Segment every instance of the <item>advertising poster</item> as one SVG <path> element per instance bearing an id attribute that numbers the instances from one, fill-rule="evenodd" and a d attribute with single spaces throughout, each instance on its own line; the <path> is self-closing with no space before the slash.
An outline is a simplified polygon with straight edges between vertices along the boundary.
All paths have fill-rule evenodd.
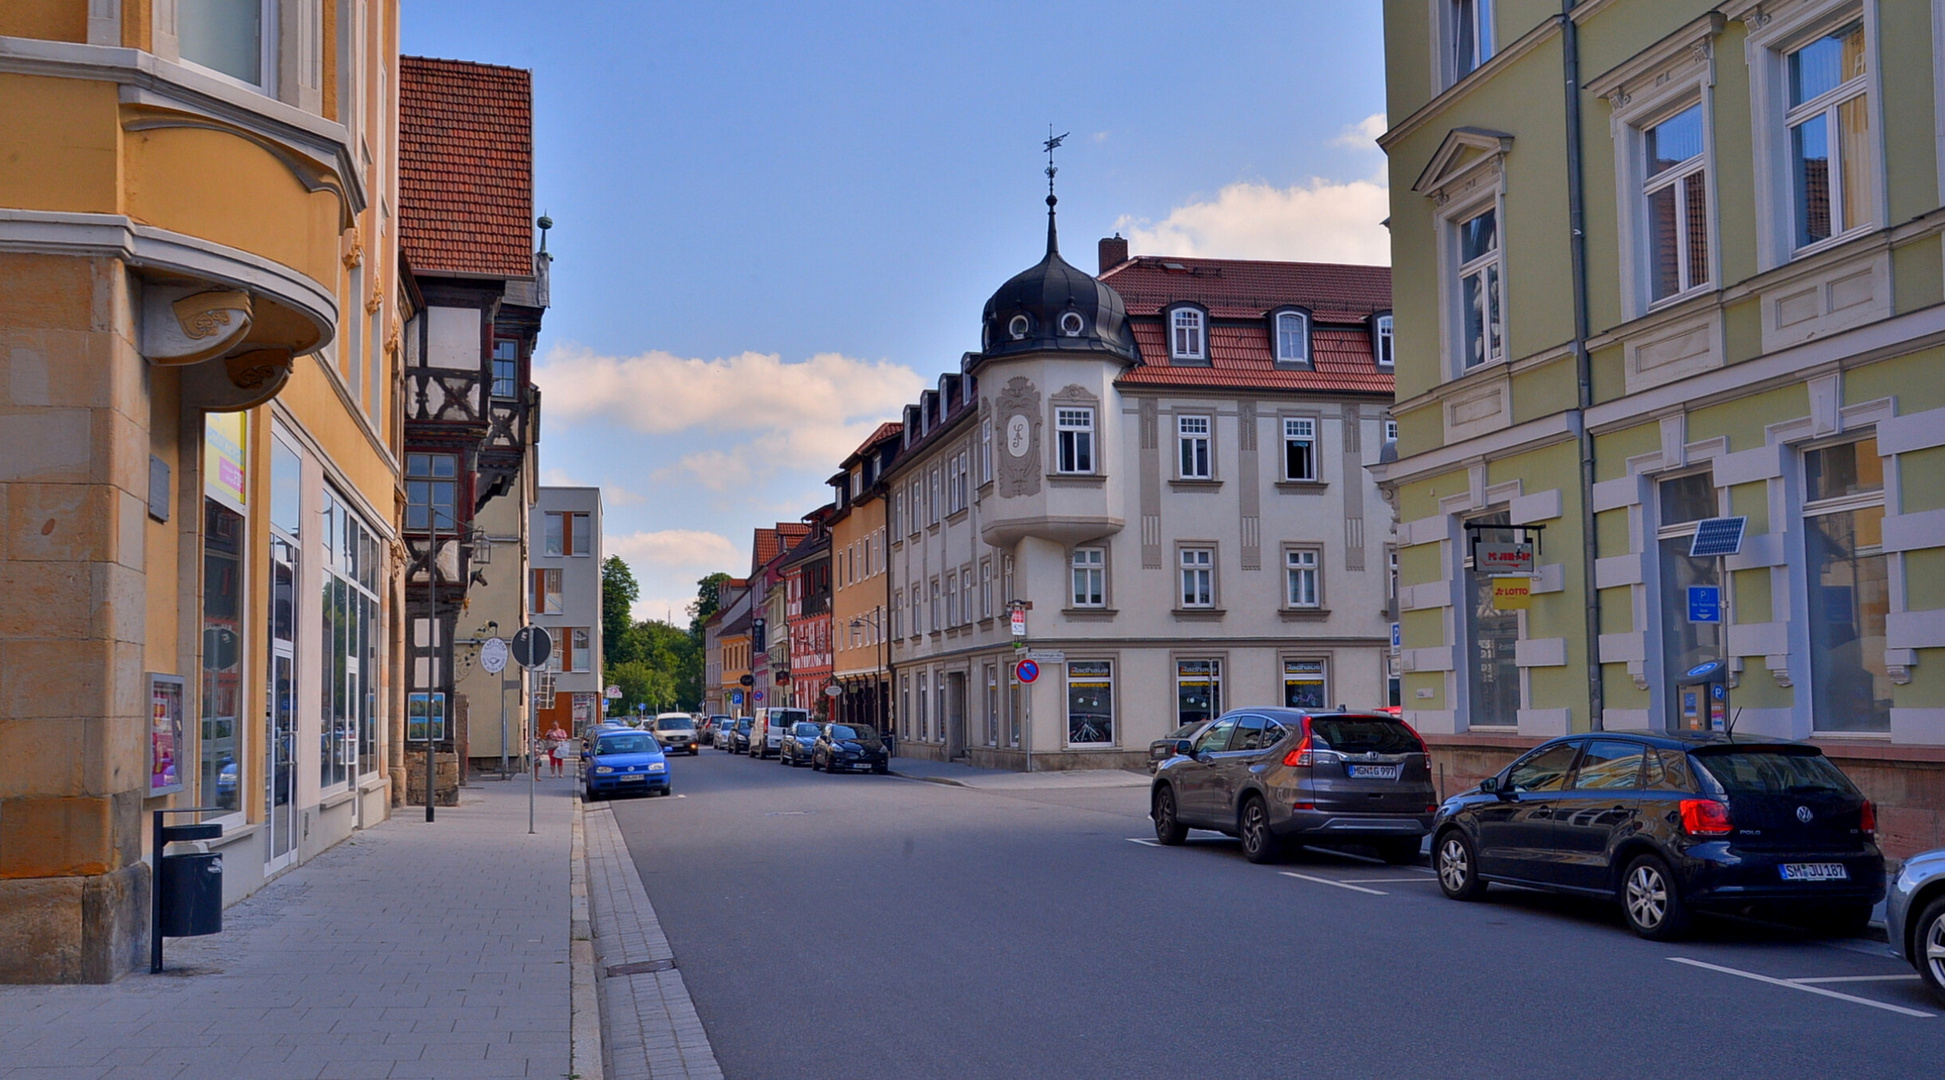
<path id="1" fill-rule="evenodd" d="M 149 704 L 151 716 L 151 755 L 149 795 L 153 796 L 182 790 L 184 786 L 180 769 L 184 746 L 184 678 L 177 676 L 149 673 Z"/>
<path id="2" fill-rule="evenodd" d="M 246 476 L 247 414 L 242 412 L 221 413 L 209 412 L 205 416 L 204 489 L 206 495 L 240 513 L 246 510 Z"/>

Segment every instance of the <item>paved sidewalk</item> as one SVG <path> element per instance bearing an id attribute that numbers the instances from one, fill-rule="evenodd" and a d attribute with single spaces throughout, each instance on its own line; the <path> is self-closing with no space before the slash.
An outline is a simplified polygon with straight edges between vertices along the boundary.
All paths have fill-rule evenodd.
<path id="1" fill-rule="evenodd" d="M 587 806 L 582 821 L 587 857 L 587 883 L 592 917 L 607 1080 L 720 1080 L 723 1075 L 633 861 L 608 804 Z"/>
<path id="2" fill-rule="evenodd" d="M 536 836 L 527 835 L 527 784 L 487 782 L 462 789 L 462 806 L 438 809 L 436 823 L 424 823 L 422 809 L 409 808 L 295 869 L 226 911 L 220 936 L 168 940 L 164 975 L 135 974 L 107 986 L 0 987 L 0 1078 L 7 1080 L 161 1078 L 261 1080 L 385 1077 L 566 1077 L 569 1073 L 569 863 L 572 781 L 541 781 Z"/>
<path id="3" fill-rule="evenodd" d="M 1118 769 L 1058 770 L 1027 772 L 981 768 L 955 762 L 951 763 L 905 757 L 893 757 L 890 763 L 891 772 L 902 777 L 952 785 L 998 790 L 1024 790 L 1066 788 L 1145 788 L 1151 783 L 1148 773 Z"/>

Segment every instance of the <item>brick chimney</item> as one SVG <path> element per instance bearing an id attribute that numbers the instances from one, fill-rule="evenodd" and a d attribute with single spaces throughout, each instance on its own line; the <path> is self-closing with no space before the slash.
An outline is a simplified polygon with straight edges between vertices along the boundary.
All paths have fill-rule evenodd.
<path id="1" fill-rule="evenodd" d="M 1129 257 L 1129 242 L 1118 234 L 1110 238 L 1102 238 L 1098 243 L 1099 274 L 1104 274 L 1112 268 L 1128 261 Z"/>

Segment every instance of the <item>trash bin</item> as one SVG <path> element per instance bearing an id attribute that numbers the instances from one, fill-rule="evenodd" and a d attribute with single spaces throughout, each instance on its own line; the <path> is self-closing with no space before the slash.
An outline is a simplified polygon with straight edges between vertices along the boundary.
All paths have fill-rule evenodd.
<path id="1" fill-rule="evenodd" d="M 221 932 L 223 885 L 222 855 L 215 853 L 192 853 L 161 856 L 158 878 L 161 911 L 160 932 L 164 937 L 182 937 L 214 934 Z"/>

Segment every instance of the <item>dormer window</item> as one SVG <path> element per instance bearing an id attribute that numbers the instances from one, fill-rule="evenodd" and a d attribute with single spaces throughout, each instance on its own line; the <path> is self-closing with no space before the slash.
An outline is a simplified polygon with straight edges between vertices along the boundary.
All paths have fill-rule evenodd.
<path id="1" fill-rule="evenodd" d="M 1078 313 L 1069 312 L 1062 315 L 1060 322 L 1060 328 L 1063 336 L 1076 337 L 1080 336 L 1084 328 L 1084 320 Z"/>
<path id="2" fill-rule="evenodd" d="M 1373 322 L 1373 352 L 1376 365 L 1382 370 L 1392 370 L 1395 365 L 1393 330 L 1393 314 L 1386 312 L 1375 316 Z"/>
<path id="3" fill-rule="evenodd" d="M 1171 358 L 1177 360 L 1206 360 L 1205 317 L 1202 311 L 1192 308 L 1177 308 L 1171 314 Z"/>
<path id="4" fill-rule="evenodd" d="M 1021 314 L 1012 317 L 1008 325 L 1008 332 L 1013 340 L 1022 340 L 1027 336 L 1030 326 L 1029 320 L 1025 315 Z"/>
<path id="5" fill-rule="evenodd" d="M 1277 363 L 1307 365 L 1310 361 L 1310 319 L 1304 311 L 1278 311 L 1273 318 L 1273 332 Z"/>

